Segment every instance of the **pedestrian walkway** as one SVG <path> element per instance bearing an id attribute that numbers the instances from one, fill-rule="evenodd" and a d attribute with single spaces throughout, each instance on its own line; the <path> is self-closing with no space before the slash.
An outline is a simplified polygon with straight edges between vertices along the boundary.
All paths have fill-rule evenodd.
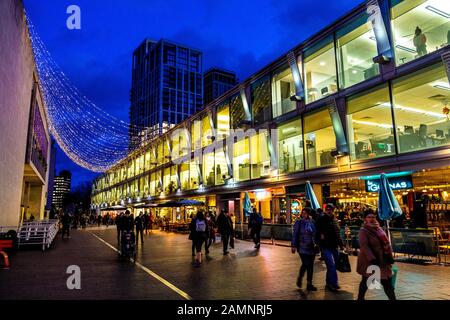
<path id="1" fill-rule="evenodd" d="M 104 228 L 100 227 L 71 232 L 72 238 L 67 241 L 58 238 L 53 248 L 43 254 L 39 251 L 20 251 L 12 260 L 11 270 L 0 270 L 0 299 L 200 299 L 212 299 L 319 300 L 323 299 L 338 300 L 352 300 L 356 298 L 360 277 L 354 272 L 339 275 L 342 289 L 340 293 L 332 293 L 324 290 L 325 266 L 321 261 L 316 261 L 314 284 L 320 289 L 304 297 L 295 285 L 300 261 L 298 255 L 291 254 L 290 249 L 282 246 L 262 245 L 258 253 L 251 242 L 237 240 L 234 248 L 228 256 L 222 255 L 221 244 L 216 243 L 200 268 L 192 267 L 191 243 L 187 235 L 155 231 L 149 235 L 145 235 L 145 244 L 138 247 L 137 265 L 118 261 L 117 254 L 114 250 L 117 241 L 115 228 Z M 426 266 L 398 263 L 397 299 L 439 299 L 450 300 L 450 280 L 448 267 L 430 265 Z M 66 287 L 66 269 L 69 264 L 79 265 L 82 273 L 82 290 L 69 291 Z M 367 295 L 367 299 L 386 299 L 382 290 L 370 290 Z M 352 266 L 355 271 L 356 257 L 351 257 Z"/>

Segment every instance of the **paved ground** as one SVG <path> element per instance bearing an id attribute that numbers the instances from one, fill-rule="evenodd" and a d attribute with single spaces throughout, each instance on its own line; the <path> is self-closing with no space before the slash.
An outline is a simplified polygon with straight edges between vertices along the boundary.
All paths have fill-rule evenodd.
<path id="1" fill-rule="evenodd" d="M 73 232 L 70 240 L 62 240 L 58 237 L 52 248 L 44 253 L 38 250 L 22 250 L 11 259 L 12 264 L 10 270 L 0 270 L 0 299 L 186 299 L 261 299 L 265 300 L 334 299 L 350 300 L 355 299 L 360 278 L 355 272 L 340 275 L 341 292 L 336 294 L 324 290 L 325 267 L 322 262 L 316 260 L 314 284 L 320 289 L 306 297 L 301 294 L 295 284 L 300 262 L 298 255 L 292 255 L 289 248 L 280 246 L 264 245 L 258 253 L 250 242 L 236 240 L 236 248 L 227 256 L 222 256 L 221 244 L 214 245 L 209 256 L 200 268 L 192 267 L 191 244 L 186 235 L 153 231 L 152 235 L 145 236 L 145 246 L 139 246 L 137 264 L 118 261 L 117 254 L 111 247 L 116 245 L 116 229 L 95 228 L 86 230 Z M 398 299 L 437 299 L 450 300 L 450 267 L 430 265 L 426 266 L 398 263 L 399 272 L 398 276 L 397 295 Z M 81 290 L 68 290 L 66 286 L 66 267 L 73 264 L 81 268 Z M 368 291 L 367 299 L 386 299 L 381 290 Z M 355 270 L 356 258 L 351 257 L 352 266 Z"/>

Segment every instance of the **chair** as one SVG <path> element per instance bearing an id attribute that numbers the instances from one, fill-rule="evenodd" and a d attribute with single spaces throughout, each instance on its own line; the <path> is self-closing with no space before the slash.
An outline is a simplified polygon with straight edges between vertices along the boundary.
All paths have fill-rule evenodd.
<path id="1" fill-rule="evenodd" d="M 404 128 L 404 133 L 407 134 L 414 134 L 414 130 L 413 126 L 411 126 L 405 125 Z"/>

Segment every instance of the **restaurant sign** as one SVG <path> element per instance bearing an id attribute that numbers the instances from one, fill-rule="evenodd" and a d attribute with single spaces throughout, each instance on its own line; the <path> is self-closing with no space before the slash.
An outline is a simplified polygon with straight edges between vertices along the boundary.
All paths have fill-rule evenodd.
<path id="1" fill-rule="evenodd" d="M 409 189 L 413 188 L 412 175 L 408 175 L 406 176 L 392 177 L 388 177 L 388 180 L 392 190 L 400 190 Z M 366 191 L 369 192 L 378 192 L 380 188 L 380 179 L 366 179 L 365 181 Z"/>

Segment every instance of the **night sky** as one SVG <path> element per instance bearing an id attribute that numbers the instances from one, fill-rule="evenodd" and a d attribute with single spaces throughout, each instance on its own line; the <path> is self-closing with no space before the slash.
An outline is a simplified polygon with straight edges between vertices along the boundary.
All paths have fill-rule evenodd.
<path id="1" fill-rule="evenodd" d="M 24 0 L 26 10 L 41 37 L 55 60 L 81 92 L 106 111 L 128 122 L 129 92 L 131 85 L 131 59 L 133 50 L 146 38 L 157 40 L 161 38 L 169 39 L 203 51 L 203 65 L 204 71 L 212 66 L 219 66 L 236 72 L 241 81 L 282 55 L 305 39 L 319 31 L 362 2 L 361 0 L 208 0 L 31 0 Z M 97 174 L 84 169 L 75 164 L 58 147 L 57 160 L 57 173 L 65 168 L 72 172 L 72 187 L 77 186 L 80 182 L 92 180 Z M 81 30 L 70 30 L 66 28 L 67 6 L 77 4 L 81 9 Z"/>

